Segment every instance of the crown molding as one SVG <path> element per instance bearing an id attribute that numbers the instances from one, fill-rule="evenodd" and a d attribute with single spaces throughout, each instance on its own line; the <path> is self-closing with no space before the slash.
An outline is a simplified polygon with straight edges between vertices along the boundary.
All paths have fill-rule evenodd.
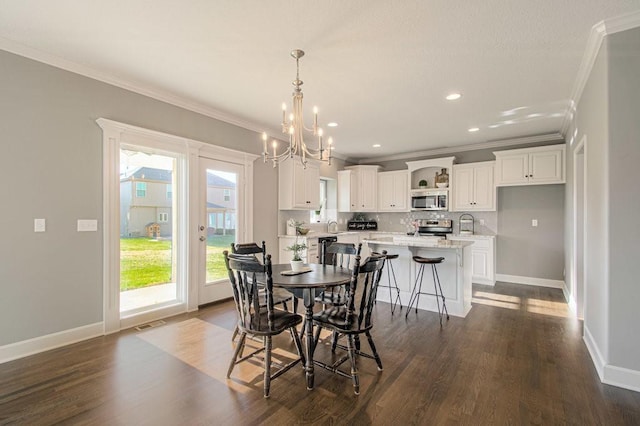
<path id="1" fill-rule="evenodd" d="M 561 134 L 566 135 L 573 120 L 574 114 L 594 65 L 599 51 L 606 36 L 631 29 L 640 27 L 640 10 L 599 22 L 592 27 L 587 43 L 586 49 L 575 80 L 570 99 L 570 109 L 566 114 L 561 129 Z"/>
<path id="2" fill-rule="evenodd" d="M 376 157 L 362 158 L 357 160 L 357 164 L 364 164 L 372 162 L 391 161 L 395 160 L 414 159 L 420 157 L 427 157 L 452 154 L 469 151 L 485 149 L 492 149 L 519 145 L 532 144 L 546 142 L 564 142 L 564 137 L 559 133 L 546 134 L 529 136 L 517 138 L 503 139 L 474 144 L 470 144 L 453 147 L 440 148 L 399 154 L 381 157 Z"/>
<path id="3" fill-rule="evenodd" d="M 146 86 L 138 82 L 134 82 L 119 78 L 92 68 L 13 41 L 5 38 L 0 38 L 0 49 L 30 59 L 86 77 L 136 93 L 218 120 L 261 134 L 265 129 L 256 123 L 240 119 L 232 115 L 199 103 L 184 98 L 171 93 Z"/>

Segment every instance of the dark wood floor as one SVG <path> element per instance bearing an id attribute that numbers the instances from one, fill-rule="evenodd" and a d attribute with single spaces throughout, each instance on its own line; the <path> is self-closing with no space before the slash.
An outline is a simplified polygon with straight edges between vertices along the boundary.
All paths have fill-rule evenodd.
<path id="1" fill-rule="evenodd" d="M 640 425 L 640 393 L 600 384 L 583 342 L 581 322 L 569 317 L 560 290 L 497 283 L 496 287 L 474 286 L 474 307 L 466 319 L 452 317 L 441 330 L 435 313 L 421 311 L 405 320 L 404 313 L 391 317 L 388 304 L 378 303 L 373 335 L 385 368 L 379 373 L 373 360 L 361 359 L 361 395 L 353 395 L 351 381 L 316 368 L 316 389 L 306 391 L 303 370 L 296 368 L 272 382 L 271 399 L 263 399 L 260 369 L 248 363 L 238 367 L 229 382 L 223 377 L 232 348 L 230 338 L 236 315 L 230 302 L 171 319 L 166 325 L 140 332 L 133 330 L 92 340 L 0 365 L 0 424 L 107 424 L 111 425 L 264 424 L 573 424 Z M 282 335 L 276 345 L 293 352 L 290 336 Z M 324 345 L 318 349 L 318 358 L 328 358 L 331 354 Z"/>

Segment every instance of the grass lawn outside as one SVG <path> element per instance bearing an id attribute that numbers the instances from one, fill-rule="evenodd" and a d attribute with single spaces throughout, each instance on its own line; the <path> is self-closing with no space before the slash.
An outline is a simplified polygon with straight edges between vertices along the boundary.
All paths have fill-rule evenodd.
<path id="1" fill-rule="evenodd" d="M 120 252 L 121 256 L 120 269 L 121 276 L 120 287 L 122 291 L 172 282 L 171 247 L 172 249 L 172 240 L 156 240 L 143 237 L 138 238 L 120 238 Z M 229 249 L 230 245 L 235 239 L 235 235 L 215 235 L 207 238 L 207 282 L 227 277 L 227 273 L 222 252 Z"/>

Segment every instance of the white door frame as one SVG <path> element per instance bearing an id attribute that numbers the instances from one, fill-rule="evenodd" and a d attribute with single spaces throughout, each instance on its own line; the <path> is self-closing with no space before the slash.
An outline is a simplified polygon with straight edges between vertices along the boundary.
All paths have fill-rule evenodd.
<path id="1" fill-rule="evenodd" d="M 572 202 L 573 206 L 572 213 L 573 238 L 572 245 L 572 269 L 571 274 L 573 286 L 570 304 L 571 307 L 579 318 L 585 318 L 586 300 L 586 269 L 585 255 L 587 251 L 587 230 L 586 226 L 587 220 L 587 199 L 588 195 L 587 186 L 587 135 L 583 136 L 573 150 L 573 191 Z M 582 156 L 582 175 L 578 176 L 578 171 L 576 166 L 579 156 Z M 582 186 L 582 203 L 579 203 L 578 196 L 578 186 L 579 182 Z M 582 210 L 582 226 L 579 226 L 578 219 L 578 209 Z M 578 243 L 580 233 L 582 236 L 582 251 L 578 252 Z M 582 256 L 582 270 L 578 271 L 578 258 Z M 578 272 L 581 272 L 582 282 L 578 283 L 577 277 L 579 276 Z"/>
<path id="2" fill-rule="evenodd" d="M 102 118 L 95 121 L 103 130 L 103 314 L 104 334 L 109 334 L 134 325 L 186 311 L 196 310 L 198 305 L 198 280 L 200 264 L 199 256 L 190 254 L 198 252 L 198 228 L 200 199 L 199 192 L 199 176 L 198 157 L 202 156 L 243 165 L 246 185 L 245 196 L 245 240 L 253 239 L 253 193 L 252 189 L 253 177 L 253 162 L 258 156 L 176 136 Z M 131 321 L 122 321 L 120 317 L 119 300 L 120 265 L 119 260 L 119 204 L 119 159 L 121 142 L 145 146 L 152 145 L 160 150 L 184 155 L 184 180 L 181 188 L 185 198 L 183 204 L 186 210 L 182 216 L 183 236 L 188 240 L 182 246 L 180 255 L 186 259 L 179 278 L 184 284 L 182 302 L 172 307 L 150 312 Z"/>

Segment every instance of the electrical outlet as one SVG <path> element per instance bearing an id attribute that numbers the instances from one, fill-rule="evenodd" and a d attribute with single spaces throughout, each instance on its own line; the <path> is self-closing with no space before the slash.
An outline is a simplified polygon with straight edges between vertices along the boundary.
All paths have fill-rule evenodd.
<path id="1" fill-rule="evenodd" d="M 482 226 L 486 225 L 485 224 L 485 220 L 483 219 L 479 219 L 479 224 Z"/>
<path id="2" fill-rule="evenodd" d="M 537 227 L 538 225 L 538 220 L 536 219 L 532 219 L 532 227 Z"/>
<path id="3" fill-rule="evenodd" d="M 46 230 L 46 223 L 45 219 L 34 219 L 34 232 L 45 232 Z"/>
<path id="4" fill-rule="evenodd" d="M 85 220 L 79 219 L 77 222 L 77 231 L 80 232 L 93 232 L 97 231 L 97 220 Z"/>

